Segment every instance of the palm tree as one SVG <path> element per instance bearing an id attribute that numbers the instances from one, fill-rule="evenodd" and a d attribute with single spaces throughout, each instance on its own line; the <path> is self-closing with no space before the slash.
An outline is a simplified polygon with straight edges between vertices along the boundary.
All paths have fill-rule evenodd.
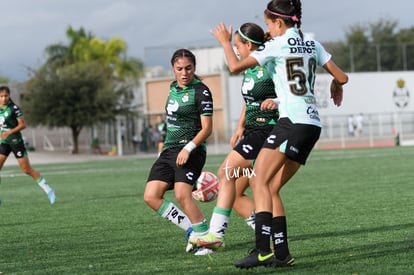
<path id="1" fill-rule="evenodd" d="M 133 98 L 133 87 L 138 84 L 139 77 L 143 75 L 143 63 L 139 60 L 135 58 L 129 58 L 126 53 L 127 51 L 127 44 L 121 38 L 113 38 L 108 41 L 104 41 L 95 37 L 91 33 L 87 33 L 82 27 L 78 31 L 70 27 L 65 31 L 70 44 L 66 45 L 60 43 L 48 46 L 45 50 L 47 57 L 45 64 L 41 67 L 54 71 L 56 75 L 67 76 L 67 69 L 79 68 L 81 70 L 92 63 L 101 65 L 100 73 L 106 78 L 112 92 L 114 101 L 117 102 L 112 110 L 113 118 L 118 114 L 124 114 L 131 113 L 134 107 L 131 103 Z M 67 125 L 72 129 L 72 133 L 74 146 L 73 152 L 78 153 L 77 142 L 77 138 L 81 129 L 81 125 Z M 103 117 L 96 114 L 97 122 Z M 67 106 L 74 109 L 77 106 Z M 108 116 L 104 116 L 108 122 Z M 79 93 L 84 92 L 79 89 Z"/>

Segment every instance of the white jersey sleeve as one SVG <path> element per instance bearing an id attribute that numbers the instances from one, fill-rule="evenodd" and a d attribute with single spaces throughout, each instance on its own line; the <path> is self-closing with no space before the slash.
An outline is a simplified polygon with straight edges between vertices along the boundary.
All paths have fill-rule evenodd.
<path id="1" fill-rule="evenodd" d="M 331 55 L 326 52 L 322 45 L 308 36 L 302 39 L 297 28 L 289 28 L 283 36 L 275 37 L 250 54 L 261 65 L 266 63 L 275 85 L 276 94 L 280 100 L 279 109 L 280 117 L 287 117 L 294 123 L 299 123 L 315 125 L 321 127 L 319 115 L 316 105 L 316 100 L 314 96 L 314 89 L 316 66 L 322 66 L 331 59 Z"/>

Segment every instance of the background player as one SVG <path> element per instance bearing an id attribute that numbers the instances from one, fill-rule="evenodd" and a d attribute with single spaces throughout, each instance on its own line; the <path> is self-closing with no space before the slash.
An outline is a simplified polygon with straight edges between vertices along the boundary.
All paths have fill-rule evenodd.
<path id="1" fill-rule="evenodd" d="M 156 121 L 155 130 L 156 130 L 158 134 L 157 147 L 158 152 L 158 156 L 161 154 L 163 147 L 164 142 L 166 137 L 167 125 L 162 115 L 158 115 L 156 119 Z"/>
<path id="2" fill-rule="evenodd" d="M 50 203 L 54 204 L 56 199 L 55 192 L 48 184 L 45 179 L 35 170 L 31 166 L 28 158 L 28 154 L 24 144 L 21 132 L 26 126 L 21 109 L 11 100 L 9 87 L 5 86 L 0 86 L 0 124 L 1 128 L 0 135 L 1 133 L 0 144 L 0 169 L 2 168 L 10 153 L 13 152 L 22 171 L 33 178 L 47 195 Z"/>

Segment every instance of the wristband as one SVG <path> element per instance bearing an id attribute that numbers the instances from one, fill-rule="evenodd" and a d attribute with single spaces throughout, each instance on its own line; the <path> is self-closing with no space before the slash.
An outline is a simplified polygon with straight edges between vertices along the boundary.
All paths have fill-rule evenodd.
<path id="1" fill-rule="evenodd" d="M 191 151 L 195 149 L 197 146 L 194 142 L 191 141 L 189 142 L 185 145 L 183 149 L 187 150 L 190 154 L 191 152 Z"/>

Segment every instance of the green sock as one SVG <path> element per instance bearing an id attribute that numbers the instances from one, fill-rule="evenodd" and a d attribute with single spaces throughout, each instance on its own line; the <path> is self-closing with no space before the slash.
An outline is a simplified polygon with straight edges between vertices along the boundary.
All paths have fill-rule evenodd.
<path id="1" fill-rule="evenodd" d="M 198 223 L 192 224 L 193 232 L 196 236 L 199 235 L 204 235 L 208 233 L 209 229 L 206 218 L 202 222 Z"/>

